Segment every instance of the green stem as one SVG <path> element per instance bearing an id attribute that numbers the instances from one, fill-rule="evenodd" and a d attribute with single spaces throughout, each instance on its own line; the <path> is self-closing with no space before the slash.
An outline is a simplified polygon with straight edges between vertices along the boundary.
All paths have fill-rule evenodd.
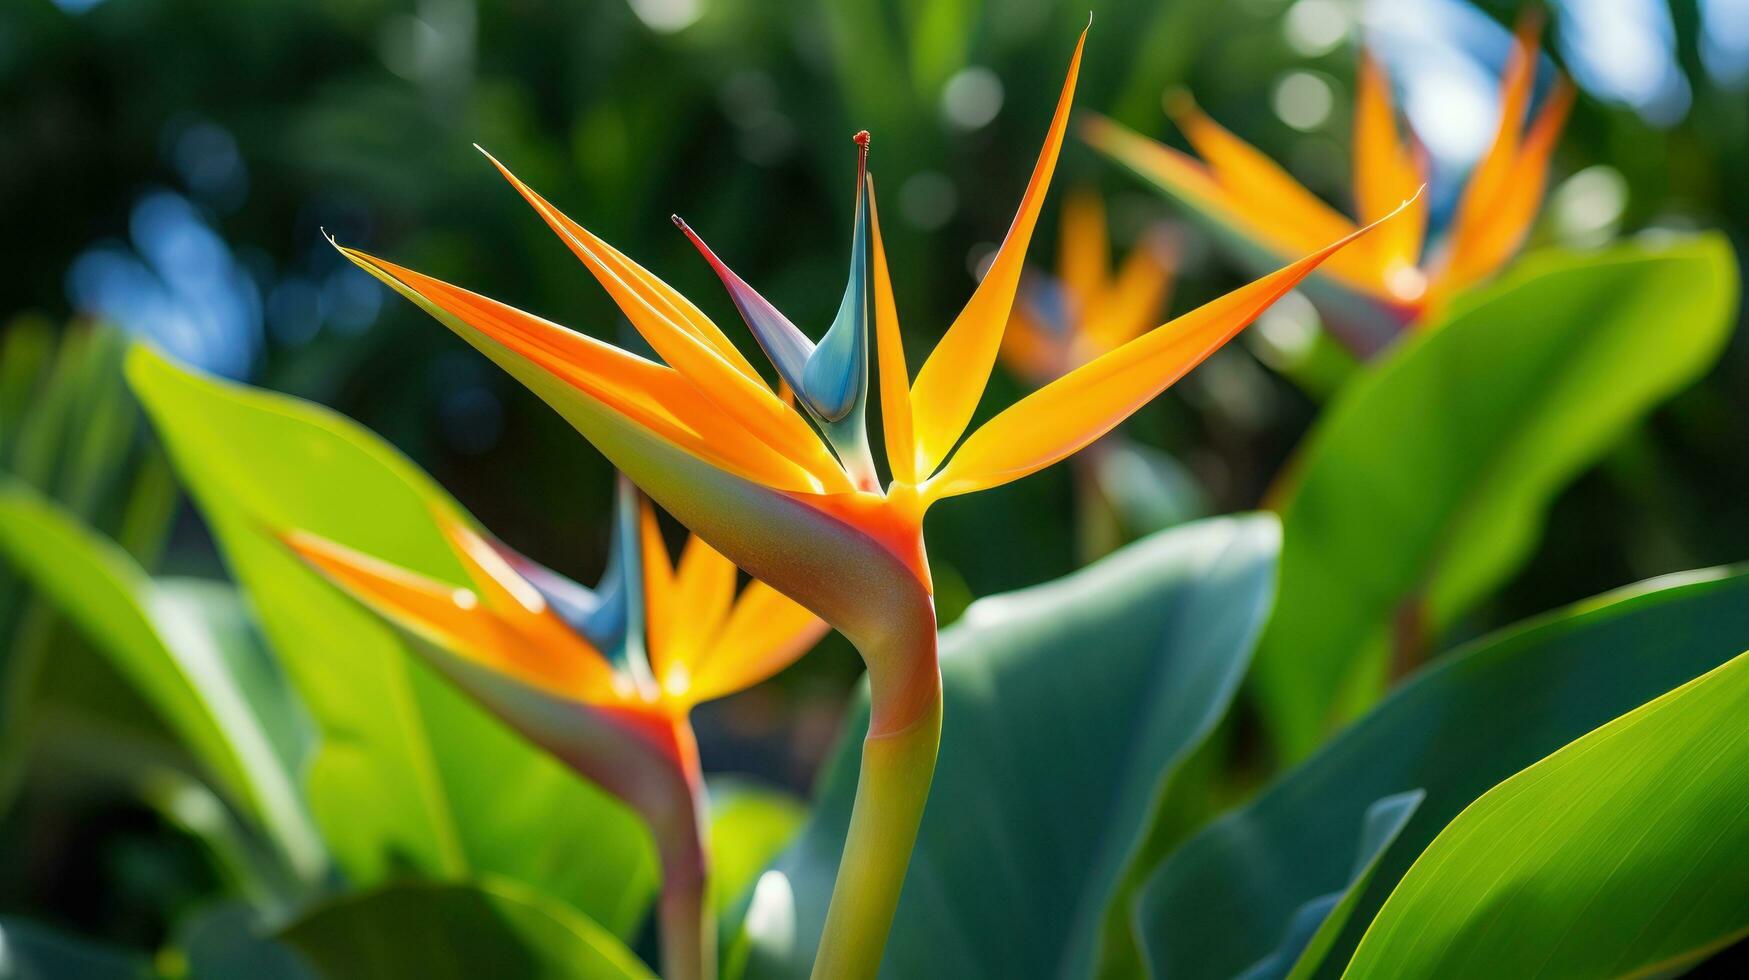
<path id="1" fill-rule="evenodd" d="M 851 980 L 876 977 L 931 785 L 940 739 L 943 690 L 936 655 L 933 616 L 926 630 L 918 630 L 900 650 L 884 650 L 881 656 L 867 657 L 871 688 L 871 716 L 848 833 L 812 975 L 817 980 Z"/>

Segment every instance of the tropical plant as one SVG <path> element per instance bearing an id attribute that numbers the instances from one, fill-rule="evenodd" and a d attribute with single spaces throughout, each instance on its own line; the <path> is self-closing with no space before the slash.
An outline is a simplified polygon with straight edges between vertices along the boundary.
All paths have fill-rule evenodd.
<path id="1" fill-rule="evenodd" d="M 1527 128 L 1525 122 L 1538 69 L 1541 16 L 1528 13 L 1520 19 L 1513 50 L 1501 81 L 1501 109 L 1492 143 L 1467 180 L 1454 216 L 1438 241 L 1427 243 L 1430 200 L 1422 196 L 1385 230 L 1328 263 L 1323 275 L 1334 288 L 1309 290 L 1315 301 L 1323 303 L 1330 332 L 1359 357 L 1374 356 L 1407 328 L 1431 325 L 1452 296 L 1497 272 L 1522 245 L 1541 205 L 1551 158 L 1576 94 L 1566 79 L 1557 78 Z M 1186 92 L 1170 94 L 1165 107 L 1201 155 L 1201 161 L 1141 136 L 1110 120 L 1094 117 L 1083 132 L 1091 144 L 1183 203 L 1254 264 L 1258 256 L 1292 256 L 1353 231 L 1357 224 L 1332 209 L 1270 159 L 1201 113 Z M 1399 132 L 1389 81 L 1371 54 L 1360 54 L 1353 128 L 1353 203 L 1360 223 L 1372 222 L 1393 211 L 1427 181 L 1426 153 Z"/>
<path id="2" fill-rule="evenodd" d="M 1076 45 L 1065 81 L 1040 72 L 1086 11 L 945 3 L 793 5 L 251 4 L 246 12 L 166 0 L 0 4 L 6 211 L 23 228 L 0 305 L 43 308 L 0 329 L 0 977 L 340 980 L 462 975 L 580 979 L 1381 977 L 1737 975 L 1749 938 L 1749 778 L 1749 538 L 1740 288 L 1741 57 L 1713 6 L 1641 4 L 1602 25 L 1591 4 L 1553 5 L 1546 54 L 1534 3 L 1512 30 L 1469 2 L 1116 5 Z M 858 131 L 847 271 L 830 190 L 850 148 L 808 134 Z M 1162 92 L 1191 153 L 1142 138 Z M 465 275 L 587 334 L 448 284 Z M 540 223 L 478 198 L 500 173 Z M 586 230 L 531 184 L 589 204 Z M 1025 260 L 1035 233 L 1059 243 L 1049 271 Z M 575 296 L 574 256 L 607 294 Z M 718 329 L 731 304 L 749 330 Z"/>
<path id="3" fill-rule="evenodd" d="M 743 318 L 806 415 L 779 398 L 704 313 L 662 281 L 564 215 L 499 165 L 501 171 L 589 269 L 666 364 L 654 362 L 349 247 L 343 253 L 473 344 L 546 400 L 658 503 L 739 565 L 797 600 L 851 639 L 867 664 L 874 694 L 860 778 L 863 785 L 815 968 L 817 976 L 861 976 L 877 967 L 934 769 L 942 711 L 932 591 L 922 536 L 922 516 L 934 502 L 1011 482 L 1065 458 L 1097 439 L 1212 353 L 1332 255 L 1373 228 L 1357 229 L 1270 275 L 1143 335 L 1021 400 L 962 440 L 994 365 L 1030 238 L 1067 126 L 1085 32 L 1077 45 L 1045 144 L 1009 234 L 972 297 L 910 385 L 866 164 L 869 134 L 860 132 L 850 276 L 836 319 L 817 345 L 727 267 L 680 218 L 674 218 L 723 281 Z M 869 257 L 871 253 L 883 428 L 892 479 L 883 491 L 867 439 Z"/>

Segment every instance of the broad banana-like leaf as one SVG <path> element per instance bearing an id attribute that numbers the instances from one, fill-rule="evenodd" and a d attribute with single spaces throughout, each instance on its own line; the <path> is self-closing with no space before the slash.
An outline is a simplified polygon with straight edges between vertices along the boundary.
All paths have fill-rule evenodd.
<path id="1" fill-rule="evenodd" d="M 1344 976 L 1407 978 L 1459 976 L 1643 976 L 1683 969 L 1749 934 L 1749 778 L 1749 653 L 1743 655 L 1585 735 L 1496 786 L 1460 814 L 1417 859 L 1365 934 Z"/>
<path id="2" fill-rule="evenodd" d="M 1661 245 L 1629 244 L 1593 253 L 1553 252 L 1527 257 L 1502 282 L 1456 300 L 1448 318 L 1396 347 L 1345 386 L 1303 444 L 1277 497 L 1285 528 L 1280 601 L 1257 657 L 1254 684 L 1265 726 L 1283 762 L 1304 758 L 1340 720 L 1366 708 L 1383 690 L 1393 641 L 1409 660 L 1427 654 L 1443 631 L 1518 568 L 1536 546 L 1545 510 L 1555 495 L 1655 405 L 1694 380 L 1715 360 L 1730 332 L 1737 296 L 1736 262 L 1722 237 L 1707 235 Z"/>
<path id="3" fill-rule="evenodd" d="M 252 597 L 264 630 L 320 729 L 321 743 L 307 770 L 305 789 L 315 820 L 341 868 L 361 887 L 414 873 L 452 881 L 490 872 L 526 882 L 628 937 L 639 927 L 654 889 L 655 857 L 647 831 L 629 810 L 502 725 L 420 662 L 393 629 L 328 583 L 282 543 L 276 532 L 292 527 L 339 541 L 421 574 L 463 585 L 465 574 L 433 516 L 435 512 L 459 513 L 459 506 L 396 450 L 357 424 L 308 403 L 196 375 L 140 347 L 130 356 L 128 375 L 213 531 L 234 574 Z"/>
<path id="4" fill-rule="evenodd" d="M 1280 945 L 1276 950 L 1239 975 L 1244 980 L 1302 980 L 1315 973 L 1338 938 L 1383 857 L 1426 795 L 1418 789 L 1377 800 L 1365 813 L 1360 831 L 1357 857 L 1351 877 L 1342 889 L 1307 901 L 1294 911 Z"/>
<path id="5" fill-rule="evenodd" d="M 1158 805 L 1162 785 L 1225 713 L 1269 605 L 1278 537 L 1275 521 L 1259 515 L 1201 521 L 1158 533 L 1062 580 L 976 602 L 942 637 L 941 662 L 945 695 L 941 757 L 882 967 L 886 977 L 1080 977 L 1090 970 L 1109 893 Z M 808 973 L 847 826 L 861 748 L 859 737 L 842 740 L 823 777 L 815 809 L 800 838 L 755 888 L 747 919 L 750 977 L 797 977 Z"/>
<path id="6" fill-rule="evenodd" d="M 1419 788 L 1426 797 L 1386 851 L 1315 976 L 1332 977 L 1346 963 L 1363 931 L 1420 851 L 1458 813 L 1498 783 L 1597 726 L 1728 661 L 1749 645 L 1749 573 L 1711 570 L 1660 579 L 1607 595 L 1474 643 L 1423 671 L 1304 763 L 1245 806 L 1219 819 L 1172 853 L 1150 876 L 1131 912 L 1134 929 L 1154 976 L 1227 978 L 1247 970 L 1277 949 L 1297 910 L 1309 901 L 1345 888 L 1351 877 L 1355 834 L 1376 799 Z"/>

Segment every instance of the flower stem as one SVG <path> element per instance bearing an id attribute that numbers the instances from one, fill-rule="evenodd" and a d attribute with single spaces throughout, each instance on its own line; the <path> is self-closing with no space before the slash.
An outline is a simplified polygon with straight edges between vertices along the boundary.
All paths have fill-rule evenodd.
<path id="1" fill-rule="evenodd" d="M 684 719 L 676 723 L 674 732 L 677 752 L 688 791 L 685 804 L 650 824 L 657 837 L 662 876 L 661 892 L 658 903 L 662 976 L 667 980 L 717 980 L 717 948 L 715 923 L 708 900 L 709 860 L 707 841 L 708 802 L 693 733 Z"/>
<path id="2" fill-rule="evenodd" d="M 695 876 L 677 875 L 665 868 L 658 912 L 660 931 L 662 973 L 666 980 L 716 980 L 716 935 L 706 901 L 706 877 L 703 873 Z"/>
<path id="3" fill-rule="evenodd" d="M 870 727 L 865 741 L 851 821 L 812 976 L 817 980 L 853 980 L 876 977 L 931 785 L 940 739 L 942 712 L 941 678 L 935 655 L 935 633 L 931 616 L 926 637 L 917 636 L 900 655 L 868 658 L 871 690 Z"/>

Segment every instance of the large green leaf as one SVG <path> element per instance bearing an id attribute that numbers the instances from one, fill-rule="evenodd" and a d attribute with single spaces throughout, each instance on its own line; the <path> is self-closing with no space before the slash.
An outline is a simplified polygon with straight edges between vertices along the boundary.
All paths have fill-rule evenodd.
<path id="1" fill-rule="evenodd" d="M 1749 933 L 1749 654 L 1745 654 L 1588 734 L 1491 789 L 1456 818 L 1415 862 L 1367 930 L 1345 975 L 1354 977 L 1543 976 L 1604 977 L 1641 976 L 1685 967 Z"/>
<path id="2" fill-rule="evenodd" d="M 1342 890 L 1316 898 L 1301 905 L 1289 920 L 1287 931 L 1277 949 L 1241 974 L 1241 980 L 1303 980 L 1314 975 L 1327 960 L 1388 849 L 1393 845 L 1425 795 L 1421 790 L 1413 790 L 1376 801 L 1365 813 L 1360 831 L 1354 870 Z"/>
<path id="3" fill-rule="evenodd" d="M 381 439 L 341 416 L 299 400 L 197 376 L 140 347 L 130 358 L 129 375 L 238 578 L 251 595 L 265 632 L 309 707 L 322 736 L 305 783 L 312 811 L 339 864 L 362 886 L 409 871 L 450 880 L 485 871 L 528 882 L 626 936 L 640 925 L 654 888 L 656 862 L 647 832 L 629 810 L 508 730 L 418 661 L 395 632 L 307 568 L 272 536 L 275 529 L 303 528 L 423 573 L 461 584 L 466 576 L 434 523 L 433 506 L 456 506 L 433 481 Z"/>
<path id="4" fill-rule="evenodd" d="M 472 884 L 425 883 L 393 885 L 326 904 L 281 931 L 278 938 L 294 947 L 329 980 L 424 980 L 501 977 L 533 980 L 653 980 L 653 975 L 611 932 L 563 904 L 507 882 L 489 881 Z"/>
<path id="5" fill-rule="evenodd" d="M 1406 341 L 1351 382 L 1328 408 L 1296 459 L 1282 505 L 1284 532 L 1280 601 L 1256 660 L 1255 689 L 1279 756 L 1290 762 L 1314 749 L 1334 721 L 1365 707 L 1382 689 L 1394 629 L 1412 656 L 1421 636 L 1434 638 L 1512 572 L 1533 549 L 1547 504 L 1566 482 L 1597 458 L 1648 409 L 1698 376 L 1715 358 L 1729 334 L 1737 293 L 1736 264 L 1724 239 L 1708 235 L 1658 247 L 1634 244 L 1589 254 L 1546 253 L 1525 258 L 1506 280 L 1458 300 L 1448 318 Z"/>
<path id="6" fill-rule="evenodd" d="M 56 505 L 16 481 L 0 477 L 0 559 L 15 568 L 90 641 L 142 695 L 232 801 L 266 830 L 297 877 L 313 882 L 325 868 L 325 859 L 290 769 L 295 758 L 281 701 L 278 734 L 265 725 L 263 709 L 277 700 L 276 678 L 249 672 L 254 638 L 241 625 L 236 595 L 225 586 L 154 582 L 117 546 L 88 529 Z"/>
<path id="7" fill-rule="evenodd" d="M 883 965 L 884 976 L 1023 977 L 1084 975 L 1091 966 L 1109 894 L 1158 805 L 1162 784 L 1221 718 L 1242 675 L 1272 596 L 1278 525 L 1265 515 L 1202 521 L 1156 534 L 1062 580 L 977 602 L 941 639 L 945 707 L 940 760 Z M 747 922 L 753 945 L 748 976 L 805 976 L 812 959 L 848 823 L 864 725 L 860 715 L 847 721 L 845 737 L 823 778 L 816 808 L 801 837 L 756 890 Z"/>
<path id="8" fill-rule="evenodd" d="M 1416 856 L 1455 815 L 1497 783 L 1597 726 L 1725 662 L 1749 645 L 1749 575 L 1713 571 L 1645 583 L 1471 645 L 1420 674 L 1250 804 L 1222 818 L 1178 849 L 1150 878 L 1134 910 L 1135 927 L 1155 976 L 1230 978 L 1274 951 L 1300 905 L 1342 889 L 1350 877 L 1354 838 L 1375 799 L 1419 788 L 1426 797 L 1377 868 L 1326 962 L 1326 975 L 1342 966 L 1368 923 Z"/>
<path id="9" fill-rule="evenodd" d="M 711 878 L 710 883 L 713 907 L 719 917 L 734 907 L 766 867 L 794 837 L 806 818 L 806 807 L 791 794 L 739 779 L 714 777 L 709 781 Z"/>

